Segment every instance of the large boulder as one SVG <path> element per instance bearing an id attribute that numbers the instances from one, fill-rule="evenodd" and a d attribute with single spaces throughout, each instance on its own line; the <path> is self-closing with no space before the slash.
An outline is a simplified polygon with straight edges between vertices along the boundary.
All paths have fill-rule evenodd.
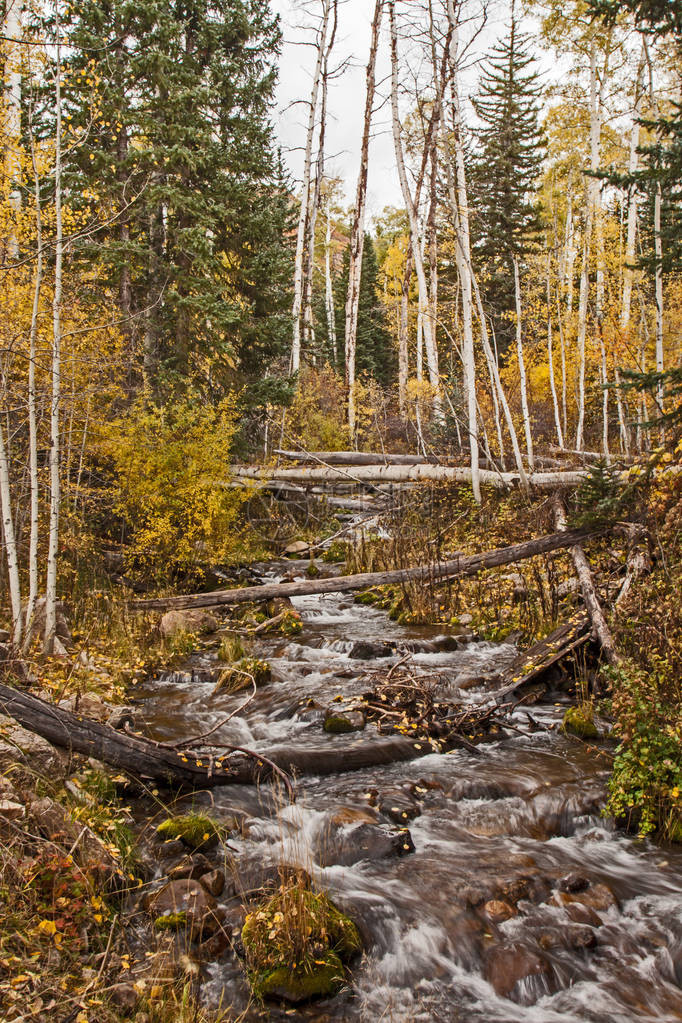
<path id="1" fill-rule="evenodd" d="M 87 826 L 73 820 L 65 807 L 48 797 L 44 797 L 33 802 L 30 807 L 30 812 L 41 832 L 51 841 L 73 850 L 74 857 L 84 869 L 93 874 L 99 883 L 106 885 L 112 882 L 120 883 L 122 875 L 117 861 L 96 834 Z"/>
<path id="2" fill-rule="evenodd" d="M 41 737 L 19 725 L 13 718 L 0 714 L 0 762 L 3 771 L 9 774 L 13 782 L 20 786 L 33 780 L 36 774 L 46 776 L 53 780 L 63 779 L 67 773 L 68 757 Z"/>
<path id="3" fill-rule="evenodd" d="M 180 633 L 191 633 L 204 634 L 214 632 L 219 628 L 219 623 L 215 616 L 208 612 L 200 610 L 175 610 L 164 613 L 159 625 L 159 631 L 162 638 L 171 639 Z"/>

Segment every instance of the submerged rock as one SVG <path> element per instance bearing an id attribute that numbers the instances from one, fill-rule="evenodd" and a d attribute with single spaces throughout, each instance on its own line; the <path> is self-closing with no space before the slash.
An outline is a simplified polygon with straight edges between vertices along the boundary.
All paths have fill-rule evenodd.
<path id="1" fill-rule="evenodd" d="M 521 1002 L 521 983 L 533 977 L 546 981 L 543 986 L 548 987 L 552 972 L 547 961 L 531 951 L 518 946 L 494 948 L 488 955 L 485 970 L 486 978 L 499 996 Z M 523 1001 L 527 1003 L 528 999 L 523 997 Z"/>
<path id="2" fill-rule="evenodd" d="M 317 841 L 315 851 L 316 861 L 323 867 L 335 865 L 350 866 L 363 860 L 374 861 L 405 855 L 414 851 L 414 846 L 409 830 L 405 828 L 394 830 L 380 826 L 367 817 L 367 811 L 358 811 L 359 816 L 354 819 L 348 817 L 348 811 L 343 811 L 331 817 L 327 828 L 322 832 Z"/>
<path id="3" fill-rule="evenodd" d="M 213 896 L 197 881 L 188 879 L 169 882 L 147 899 L 147 909 L 154 918 L 154 925 L 157 930 L 171 930 L 186 931 L 192 939 L 212 934 L 220 928 L 223 916 Z"/>

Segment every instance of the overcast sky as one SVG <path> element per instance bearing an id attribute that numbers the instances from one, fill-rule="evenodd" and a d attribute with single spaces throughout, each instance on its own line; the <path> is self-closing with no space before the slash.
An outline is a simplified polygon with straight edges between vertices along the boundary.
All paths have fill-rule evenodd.
<path id="1" fill-rule="evenodd" d="M 330 116 L 327 131 L 327 174 L 340 176 L 345 180 L 347 201 L 352 202 L 359 165 L 359 149 L 362 133 L 365 92 L 365 68 L 369 47 L 371 19 L 374 7 L 370 0 L 346 0 L 340 4 L 339 29 L 334 54 L 337 62 L 349 57 L 352 64 L 338 81 L 331 85 L 329 99 Z M 284 41 L 277 98 L 276 127 L 287 162 L 294 176 L 300 179 L 307 110 L 302 104 L 291 106 L 296 100 L 309 97 L 315 60 L 314 47 L 299 44 L 312 36 L 301 28 L 305 21 L 297 0 L 271 0 L 273 9 L 281 15 Z M 389 109 L 385 104 L 375 115 L 369 170 L 368 212 L 370 219 L 387 205 L 402 205 L 394 158 Z M 389 69 L 387 22 L 384 26 L 377 67 L 377 79 L 383 95 L 387 93 Z M 486 45 L 490 45 L 504 33 L 508 6 L 501 1 L 486 31 Z"/>

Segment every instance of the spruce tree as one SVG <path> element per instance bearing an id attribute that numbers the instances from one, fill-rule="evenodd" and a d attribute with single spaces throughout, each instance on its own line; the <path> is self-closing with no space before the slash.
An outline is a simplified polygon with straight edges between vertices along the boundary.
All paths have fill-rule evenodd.
<path id="1" fill-rule="evenodd" d="M 478 131 L 478 151 L 471 176 L 472 228 L 474 255 L 484 288 L 487 305 L 494 322 L 499 349 L 504 352 L 513 339 L 514 327 L 510 315 L 515 309 L 513 263 L 515 258 L 522 260 L 539 226 L 533 199 L 535 181 L 539 175 L 543 156 L 543 142 L 539 119 L 539 99 L 541 92 L 530 51 L 530 38 L 519 31 L 513 5 L 509 35 L 495 47 L 483 71 L 474 105 L 481 125 Z"/>
<path id="2" fill-rule="evenodd" d="M 66 27 L 70 53 L 65 104 L 71 126 L 82 133 L 82 142 L 74 151 L 68 182 L 73 205 L 85 213 L 106 210 L 109 217 L 89 238 L 74 247 L 74 257 L 99 270 L 118 293 L 123 321 L 144 359 L 146 373 L 180 384 L 193 379 L 217 395 L 236 377 L 262 377 L 287 347 L 290 257 L 286 236 L 289 220 L 289 200 L 269 121 L 280 32 L 265 0 L 84 0 L 72 7 Z"/>

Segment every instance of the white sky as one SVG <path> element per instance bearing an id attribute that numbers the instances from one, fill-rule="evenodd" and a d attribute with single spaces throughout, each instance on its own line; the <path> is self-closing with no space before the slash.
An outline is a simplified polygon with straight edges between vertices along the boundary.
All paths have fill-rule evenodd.
<path id="1" fill-rule="evenodd" d="M 339 5 L 339 26 L 332 64 L 350 57 L 352 64 L 338 81 L 331 83 L 329 94 L 329 120 L 327 130 L 327 174 L 345 179 L 347 203 L 352 202 L 359 165 L 359 155 L 365 99 L 365 68 L 369 49 L 371 18 L 375 7 L 371 0 L 343 0 Z M 295 178 L 300 179 L 308 109 L 302 105 L 290 106 L 294 101 L 309 97 L 315 60 L 314 47 L 296 44 L 314 38 L 300 27 L 306 23 L 305 15 L 300 11 L 299 0 L 271 0 L 272 8 L 281 15 L 284 41 L 277 98 L 276 127 L 287 163 Z M 403 206 L 395 165 L 388 105 L 381 106 L 377 100 L 369 165 L 368 214 L 369 220 L 387 205 Z M 377 80 L 382 96 L 387 94 L 389 67 L 387 15 L 385 16 L 377 66 Z M 490 19 L 483 44 L 487 48 L 504 34 L 508 15 L 507 3 L 501 2 Z"/>

